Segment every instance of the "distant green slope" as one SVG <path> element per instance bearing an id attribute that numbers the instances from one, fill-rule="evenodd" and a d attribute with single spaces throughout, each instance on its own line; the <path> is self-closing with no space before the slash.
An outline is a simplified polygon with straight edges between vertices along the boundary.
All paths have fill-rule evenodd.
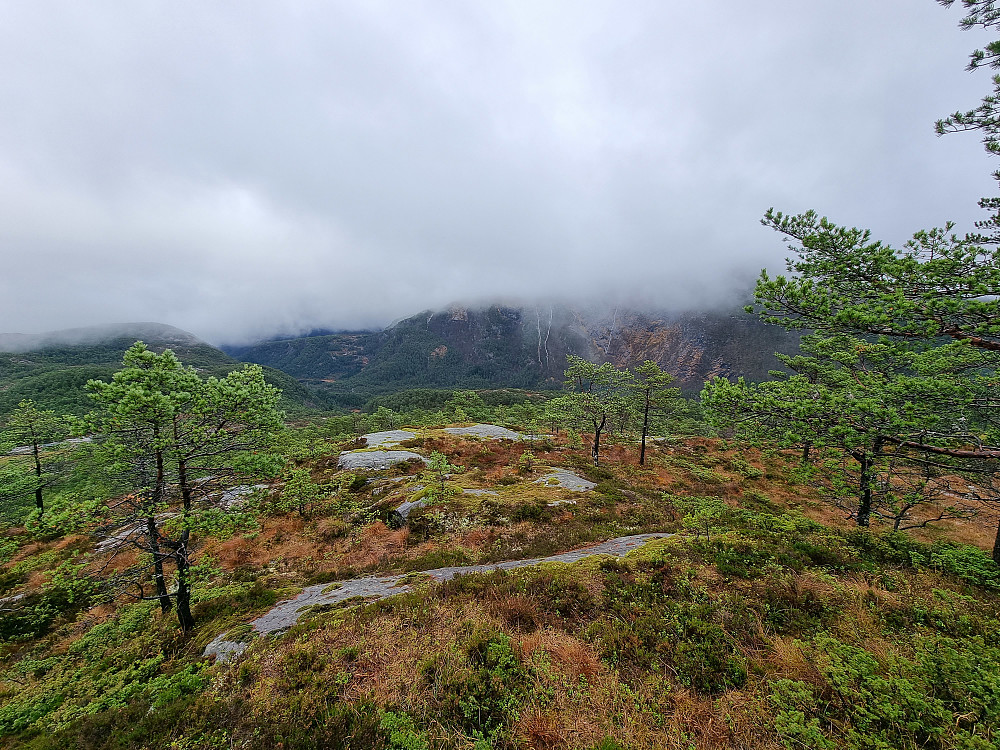
<path id="1" fill-rule="evenodd" d="M 266 342 L 249 346 L 224 348 L 226 352 L 240 361 L 262 364 L 282 371 L 300 379 L 309 380 L 341 379 L 358 374 L 380 348 L 381 338 L 380 333 L 358 332 L 304 337 Z"/>
<path id="2" fill-rule="evenodd" d="M 62 413 L 81 416 L 91 409 L 91 402 L 83 388 L 89 379 L 109 379 L 120 367 L 125 352 L 139 337 L 153 350 L 172 349 L 185 365 L 193 366 L 204 375 L 220 377 L 244 365 L 238 360 L 182 331 L 170 329 L 172 335 L 163 336 L 159 328 L 131 330 L 132 335 L 116 336 L 107 340 L 77 344 L 56 343 L 34 351 L 0 352 L 0 419 L 14 409 L 21 400 L 32 398 L 40 407 Z M 291 376 L 269 367 L 264 367 L 266 381 L 282 390 L 281 408 L 294 415 L 320 408 L 322 402 Z"/>

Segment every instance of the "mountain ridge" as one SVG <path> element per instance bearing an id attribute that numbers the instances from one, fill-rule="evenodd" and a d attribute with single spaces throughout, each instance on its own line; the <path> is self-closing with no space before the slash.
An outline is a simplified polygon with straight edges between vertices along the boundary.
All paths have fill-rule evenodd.
<path id="1" fill-rule="evenodd" d="M 183 363 L 206 375 L 220 377 L 241 366 L 241 362 L 186 331 L 167 324 L 144 322 L 76 328 L 38 334 L 0 334 L 0 418 L 12 411 L 22 399 L 32 399 L 39 407 L 79 416 L 90 410 L 91 403 L 83 388 L 87 381 L 93 379 L 107 380 L 120 368 L 123 354 L 139 339 L 156 352 L 172 349 Z M 264 365 L 265 380 L 283 390 L 282 407 L 292 413 L 324 406 L 295 379 L 280 371 Z"/>
<path id="2" fill-rule="evenodd" d="M 152 322 L 130 322 L 121 324 L 111 324 L 71 328 L 34 334 L 12 333 L 0 333 L 0 352 L 15 353 L 44 350 L 57 347 L 96 344 L 119 338 L 131 338 L 135 340 L 144 340 L 148 338 L 157 342 L 191 345 L 208 344 L 191 333 L 167 324 Z"/>
<path id="3" fill-rule="evenodd" d="M 397 387 L 560 388 L 568 354 L 627 368 L 651 358 L 673 375 L 685 393 L 695 394 L 709 376 L 745 376 L 751 380 L 767 379 L 769 371 L 781 367 L 773 352 L 795 350 L 799 336 L 735 310 L 670 313 L 617 308 L 596 311 L 565 305 L 493 305 L 485 306 L 452 305 L 440 310 L 425 310 L 380 331 L 343 332 L 321 336 L 294 337 L 223 350 L 238 359 L 273 366 L 342 400 L 360 392 L 382 393 L 390 383 Z"/>

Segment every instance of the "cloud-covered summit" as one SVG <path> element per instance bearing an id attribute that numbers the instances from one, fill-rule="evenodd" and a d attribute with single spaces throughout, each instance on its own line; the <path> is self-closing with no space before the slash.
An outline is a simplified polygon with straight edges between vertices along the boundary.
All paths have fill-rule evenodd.
<path id="1" fill-rule="evenodd" d="M 0 330 L 30 332 L 135 319 L 165 320 L 219 344 L 315 327 L 352 328 L 380 325 L 428 307 L 497 296 L 645 300 L 660 306 L 700 305 L 746 287 L 762 265 L 780 268 L 783 244 L 757 222 L 767 206 L 795 212 L 810 207 L 899 243 L 918 228 L 978 218 L 974 201 L 992 190 L 988 164 L 974 136 L 935 139 L 931 123 L 945 113 L 974 105 L 989 85 L 986 77 L 963 72 L 968 52 L 985 40 L 956 30 L 959 15 L 930 2 L 850 0 L 677 3 L 546 2 L 122 3 L 46 1 L 6 4 L 0 25 L 0 202 Z"/>

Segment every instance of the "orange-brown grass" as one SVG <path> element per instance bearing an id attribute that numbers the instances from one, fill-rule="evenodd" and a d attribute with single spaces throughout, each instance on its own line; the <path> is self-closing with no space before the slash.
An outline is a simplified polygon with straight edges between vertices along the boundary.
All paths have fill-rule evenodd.
<path id="1" fill-rule="evenodd" d="M 28 558 L 47 550 L 55 547 L 53 542 L 46 543 L 41 541 L 34 541 L 20 548 L 11 558 L 10 563 L 12 565 L 22 562 Z"/>
<path id="2" fill-rule="evenodd" d="M 74 550 L 89 551 L 93 545 L 93 539 L 89 535 L 81 534 L 70 534 L 56 541 L 54 548 L 58 550 Z"/>
<path id="3" fill-rule="evenodd" d="M 390 529 L 380 521 L 365 527 L 361 536 L 361 542 L 358 548 L 352 549 L 352 563 L 363 568 L 370 567 L 385 560 L 394 554 L 398 554 L 405 549 L 410 530 L 406 527 L 396 530 Z"/>
<path id="4" fill-rule="evenodd" d="M 316 687 L 296 689 L 296 701 L 301 709 L 322 705 L 338 689 L 341 701 L 370 702 L 388 708 L 400 708 L 416 716 L 431 718 L 448 688 L 434 676 L 460 676 L 470 668 L 460 647 L 473 631 L 506 633 L 521 664 L 533 677 L 513 731 L 521 746 L 551 750 L 592 747 L 607 735 L 633 748 L 687 750 L 693 738 L 699 748 L 734 748 L 769 747 L 758 731 L 767 721 L 744 692 L 721 699 L 696 696 L 672 683 L 669 677 L 652 676 L 642 682 L 625 684 L 618 673 L 600 660 L 593 646 L 562 630 L 546 627 L 525 635 L 475 601 L 424 599 L 414 606 L 390 607 L 359 617 L 345 611 L 327 615 L 324 623 L 295 631 L 274 647 L 251 651 L 246 668 L 228 668 L 217 681 L 213 690 L 247 695 L 254 714 L 246 718 L 252 723 L 273 707 L 285 704 L 290 690 L 303 679 Z M 295 678 L 304 669 L 308 676 Z"/>
<path id="5" fill-rule="evenodd" d="M 261 546 L 244 537 L 234 537 L 216 546 L 215 554 L 222 570 L 231 570 L 253 564 L 260 565 L 264 562 L 262 556 L 257 555 L 263 551 Z"/>
<path id="6" fill-rule="evenodd" d="M 535 707 L 522 714 L 518 723 L 516 734 L 525 747 L 535 750 L 553 750 L 560 747 L 564 747 L 567 739 L 567 728 L 561 725 L 558 718 L 553 712 Z"/>
<path id="7" fill-rule="evenodd" d="M 30 573 L 27 579 L 26 583 L 28 590 L 36 590 L 41 589 L 44 583 L 48 581 L 50 572 L 47 568 L 43 570 L 35 570 Z"/>
<path id="8" fill-rule="evenodd" d="M 232 570 L 238 567 L 249 565 L 263 568 L 273 561 L 293 562 L 315 557 L 322 552 L 315 540 L 303 534 L 305 523 L 303 519 L 292 515 L 264 519 L 261 530 L 251 539 L 240 535 L 221 542 L 211 539 L 207 540 L 203 550 L 217 559 L 222 570 Z"/>
<path id="9" fill-rule="evenodd" d="M 549 636 L 544 646 L 556 665 L 572 677 L 578 680 L 582 678 L 590 682 L 604 670 L 602 663 L 589 645 L 557 631 L 546 631 L 545 635 Z"/>
<path id="10" fill-rule="evenodd" d="M 819 688 L 825 685 L 823 677 L 815 666 L 804 654 L 801 641 L 794 638 L 782 636 L 774 636 L 770 642 L 770 651 L 766 661 L 774 677 L 801 680 Z"/>
<path id="11" fill-rule="evenodd" d="M 139 550 L 133 547 L 129 547 L 121 550 L 115 554 L 103 559 L 95 559 L 89 567 L 91 572 L 103 571 L 106 574 L 111 574 L 125 570 L 136 565 L 140 562 L 141 554 Z"/>
<path id="12" fill-rule="evenodd" d="M 493 439 L 471 440 L 457 436 L 427 438 L 424 442 L 424 448 L 428 451 L 438 451 L 447 455 L 452 462 L 470 468 L 477 468 L 487 471 L 495 471 L 501 467 L 516 466 L 518 459 L 526 450 L 530 450 L 535 456 L 536 463 L 548 463 L 560 461 L 562 454 L 559 450 L 546 451 L 541 448 L 541 443 L 537 441 L 535 443 Z"/>
<path id="13" fill-rule="evenodd" d="M 347 537 L 326 541 L 321 534 L 311 533 L 304 520 L 292 515 L 268 519 L 260 533 L 253 538 L 235 537 L 223 542 L 206 544 L 205 551 L 216 557 L 223 571 L 245 566 L 266 567 L 277 562 L 286 569 L 305 572 L 333 571 L 349 567 L 356 570 L 372 569 L 395 556 L 400 556 L 406 551 L 409 529 L 405 527 L 397 530 L 390 529 L 380 521 L 363 527 Z"/>
<path id="14" fill-rule="evenodd" d="M 923 529 L 915 530 L 914 536 L 923 541 L 934 541 L 942 538 L 947 540 L 975 546 L 987 551 L 991 551 L 995 542 L 997 534 L 997 515 L 985 509 L 980 515 L 966 519 L 951 519 L 939 522 L 936 529 Z"/>
<path id="15" fill-rule="evenodd" d="M 460 540 L 460 545 L 468 549 L 479 550 L 487 547 L 494 542 L 498 535 L 497 529 L 477 528 L 463 534 Z"/>

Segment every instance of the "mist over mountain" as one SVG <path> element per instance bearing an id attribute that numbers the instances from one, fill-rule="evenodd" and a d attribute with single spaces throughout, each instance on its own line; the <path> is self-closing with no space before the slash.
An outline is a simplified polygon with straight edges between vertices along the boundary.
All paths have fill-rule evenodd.
<path id="1" fill-rule="evenodd" d="M 220 376 L 240 367 L 241 363 L 193 334 L 175 327 L 159 323 L 143 322 L 69 329 L 38 334 L 0 333 L 0 420 L 24 399 L 31 399 L 41 407 L 62 413 L 82 415 L 93 407 L 85 391 L 87 381 L 93 379 L 108 380 L 120 368 L 125 351 L 140 339 L 153 351 L 173 350 L 185 365 L 194 366 L 201 374 Z M 322 406 L 314 396 L 293 378 L 277 370 L 265 366 L 265 380 L 283 390 L 282 407 L 293 413 Z"/>
<path id="2" fill-rule="evenodd" d="M 382 329 L 357 331 L 312 331 L 309 335 L 267 340 L 250 345 L 215 347 L 191 333 L 169 325 L 150 322 L 76 328 L 37 334 L 0 333 L 0 415 L 12 409 L 23 398 L 32 398 L 47 407 L 81 415 L 91 406 L 83 390 L 88 379 L 108 379 L 120 365 L 125 350 L 139 339 L 158 352 L 170 347 L 184 363 L 210 375 L 223 375 L 247 361 L 265 366 L 267 379 L 285 392 L 285 408 L 294 412 L 303 408 L 361 408 L 377 396 L 411 388 L 470 389 L 508 388 L 542 390 L 561 388 L 568 354 L 627 368 L 653 359 L 672 375 L 684 394 L 696 395 L 710 376 L 745 377 L 753 381 L 768 380 L 768 372 L 781 366 L 773 353 L 794 351 L 799 336 L 760 322 L 737 306 L 697 311 L 646 310 L 607 302 L 572 305 L 558 302 L 526 303 L 509 300 L 490 304 L 455 304 L 405 317 Z"/>
<path id="3" fill-rule="evenodd" d="M 176 351 L 178 347 L 209 346 L 193 334 L 170 325 L 151 322 L 138 322 L 113 325 L 90 326 L 33 334 L 11 333 L 0 333 L 0 352 L 9 352 L 13 353 L 35 351 L 63 347 L 76 347 L 96 345 L 122 339 L 134 341 L 140 340 L 168 346 Z"/>
<path id="4" fill-rule="evenodd" d="M 572 354 L 594 361 L 609 361 L 623 368 L 653 359 L 674 376 L 678 385 L 688 394 L 698 393 L 706 379 L 715 375 L 763 380 L 780 365 L 773 352 L 794 350 L 798 335 L 764 324 L 737 308 L 697 312 L 645 312 L 621 306 L 592 305 L 584 308 L 553 303 L 529 305 L 496 304 L 481 306 L 453 305 L 438 311 L 428 310 L 400 321 L 381 331 L 348 332 L 264 342 L 247 347 L 224 347 L 233 357 L 278 368 L 344 405 L 359 406 L 372 395 L 406 387 L 515 388 L 557 388 L 562 385 L 567 355 Z"/>
<path id="5" fill-rule="evenodd" d="M 975 201 L 994 192 L 976 138 L 937 139 L 931 124 L 943 114 L 978 101 L 983 83 L 963 71 L 969 49 L 986 44 L 980 30 L 954 33 L 954 17 L 930 2 L 851 0 L 791 5 L 787 2 L 655 3 L 438 4 L 309 3 L 290 13 L 282 4 L 194 4 L 181 14 L 175 4 L 92 1 L 85 12 L 54 12 L 48 3 L 7 3 L 0 36 L 2 110 L 0 114 L 0 260 L 0 330 L 33 332 L 127 320 L 158 320 L 189 330 L 213 344 L 240 344 L 319 329 L 375 327 L 464 298 L 479 305 L 498 295 L 676 303 L 690 308 L 727 297 L 761 271 L 782 269 L 783 241 L 758 223 L 768 206 L 795 213 L 813 207 L 841 223 L 871 228 L 877 237 L 898 245 L 917 229 L 982 218 Z"/>

